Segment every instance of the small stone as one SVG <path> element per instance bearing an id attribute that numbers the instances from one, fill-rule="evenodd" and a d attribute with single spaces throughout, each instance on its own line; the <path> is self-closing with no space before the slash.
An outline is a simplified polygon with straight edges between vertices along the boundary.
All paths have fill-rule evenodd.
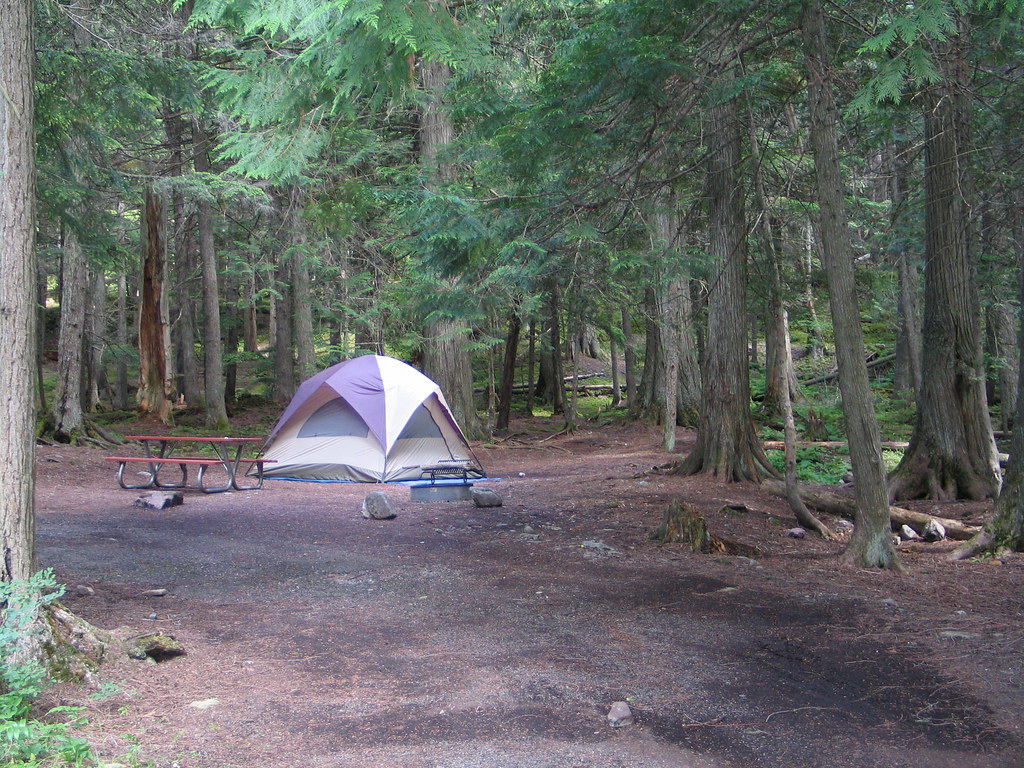
<path id="1" fill-rule="evenodd" d="M 142 495 L 133 502 L 133 506 L 147 509 L 160 510 L 179 505 L 184 504 L 184 498 L 182 492 L 151 492 Z"/>
<path id="2" fill-rule="evenodd" d="M 163 588 L 157 588 L 143 591 L 142 595 L 148 597 L 161 597 L 167 595 L 167 590 Z"/>
<path id="3" fill-rule="evenodd" d="M 155 612 L 153 612 L 149 614 L 148 618 L 151 620 L 157 620 L 159 615 Z"/>
<path id="4" fill-rule="evenodd" d="M 921 536 L 912 528 L 908 525 L 903 525 L 900 532 L 900 535 L 902 539 L 907 541 L 920 540 Z"/>
<path id="5" fill-rule="evenodd" d="M 926 524 L 922 533 L 923 540 L 927 542 L 936 542 L 946 539 L 946 529 L 937 521 L 933 519 Z"/>
<path id="6" fill-rule="evenodd" d="M 627 702 L 623 701 L 618 701 L 612 704 L 607 716 L 609 724 L 612 728 L 619 728 L 631 725 L 634 721 L 631 710 Z"/>
<path id="7" fill-rule="evenodd" d="M 524 478 L 526 477 L 526 473 L 524 472 L 519 472 L 517 476 L 520 478 Z"/>
<path id="8" fill-rule="evenodd" d="M 891 598 L 884 598 L 881 602 L 882 605 L 889 608 L 894 608 L 898 607 L 898 603 L 895 599 L 890 597 Z"/>
<path id="9" fill-rule="evenodd" d="M 367 519 L 386 520 L 392 519 L 396 517 L 389 498 L 384 492 L 378 491 L 369 493 L 364 499 L 362 506 L 362 516 Z"/>
<path id="10" fill-rule="evenodd" d="M 202 700 L 194 701 L 188 704 L 189 707 L 201 710 L 206 710 L 211 709 L 219 705 L 220 703 L 219 699 L 215 698 L 208 698 Z"/>
<path id="11" fill-rule="evenodd" d="M 969 640 L 976 639 L 981 636 L 976 633 L 953 630 L 939 632 L 939 637 L 943 639 L 955 641 L 958 640 Z"/>
<path id="12" fill-rule="evenodd" d="M 95 594 L 95 590 L 89 586 L 80 584 L 75 587 L 75 592 L 80 596 L 92 596 Z"/>
<path id="13" fill-rule="evenodd" d="M 501 507 L 503 504 L 503 499 L 499 494 L 490 489 L 483 489 L 473 488 L 471 491 L 471 497 L 476 507 L 481 508 L 490 508 Z"/>
<path id="14" fill-rule="evenodd" d="M 806 534 L 806 530 L 801 527 L 794 527 L 796 528 L 787 529 L 785 532 L 786 536 L 795 539 L 801 539 L 805 538 Z"/>
<path id="15" fill-rule="evenodd" d="M 854 525 L 851 521 L 844 519 L 840 519 L 836 524 L 836 528 L 842 531 L 848 532 L 853 530 Z"/>

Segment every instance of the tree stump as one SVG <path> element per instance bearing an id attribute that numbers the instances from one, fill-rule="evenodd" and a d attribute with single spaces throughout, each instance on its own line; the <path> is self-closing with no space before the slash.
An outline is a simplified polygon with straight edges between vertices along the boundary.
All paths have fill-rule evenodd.
<path id="1" fill-rule="evenodd" d="M 719 551 L 720 547 L 710 533 L 704 519 L 692 504 L 675 500 L 667 508 L 664 519 L 660 526 L 651 534 L 651 538 L 662 543 L 680 543 L 688 545 L 694 553 L 708 553 L 714 551 Z"/>

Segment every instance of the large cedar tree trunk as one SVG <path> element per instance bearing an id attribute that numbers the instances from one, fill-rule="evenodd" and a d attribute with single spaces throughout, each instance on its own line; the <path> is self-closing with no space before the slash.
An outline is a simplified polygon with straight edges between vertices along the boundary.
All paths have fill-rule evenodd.
<path id="1" fill-rule="evenodd" d="M 164 199 L 148 186 L 144 194 L 143 226 L 143 256 L 139 316 L 139 338 L 140 377 L 137 397 L 139 410 L 142 415 L 155 417 L 165 424 L 170 424 L 172 419 L 172 389 L 169 353 L 170 347 L 165 285 L 166 260 L 165 213 Z"/>
<path id="2" fill-rule="evenodd" d="M 0 581 L 29 578 L 35 568 L 34 527 L 34 497 L 37 334 L 35 296 L 36 266 L 35 262 L 34 111 L 34 91 L 33 0 L 0 0 L 0 110 L 0 294 L 0 424 L 0 562 Z"/>
<path id="3" fill-rule="evenodd" d="M 423 361 L 424 372 L 439 385 L 457 421 L 469 439 L 483 437 L 484 426 L 477 412 L 473 394 L 473 373 L 468 344 L 470 329 L 457 319 L 446 316 L 427 321 L 424 334 Z M 426 98 L 420 117 L 420 145 L 421 161 L 430 187 L 439 189 L 454 179 L 455 167 L 441 159 L 441 152 L 454 139 L 454 127 L 449 108 L 442 101 L 451 77 L 450 69 L 444 62 L 423 59 L 420 63 L 421 86 Z M 443 293 L 446 289 L 443 279 L 438 291 Z"/>
<path id="4" fill-rule="evenodd" d="M 810 108 L 810 134 L 813 147 L 821 232 L 822 259 L 828 281 L 840 384 L 856 492 L 855 528 L 843 556 L 845 562 L 862 567 L 899 568 L 892 541 L 880 433 L 874 411 L 865 357 L 854 276 L 853 257 L 838 156 L 838 145 L 835 131 L 838 117 L 832 89 L 824 13 L 820 0 L 809 0 L 804 7 L 803 22 Z"/>
<path id="5" fill-rule="evenodd" d="M 704 473 L 723 481 L 759 480 L 764 475 L 775 475 L 757 437 L 750 413 L 750 393 L 746 327 L 747 235 L 740 173 L 741 133 L 738 105 L 733 97 L 712 106 L 708 112 L 707 192 L 709 208 L 709 252 L 711 257 L 707 337 L 702 374 L 702 408 L 697 441 L 694 449 L 677 468 L 684 474 Z M 725 81 L 724 88 L 733 87 Z"/>
<path id="6" fill-rule="evenodd" d="M 972 253 L 970 108 L 965 65 L 957 52 L 957 38 L 941 44 L 935 58 L 943 79 L 926 89 L 924 97 L 925 153 L 925 203 L 926 255 L 923 339 L 923 376 L 915 425 L 908 450 L 891 477 L 889 499 L 981 499 L 997 495 L 1001 481 L 985 393 L 976 267 Z"/>

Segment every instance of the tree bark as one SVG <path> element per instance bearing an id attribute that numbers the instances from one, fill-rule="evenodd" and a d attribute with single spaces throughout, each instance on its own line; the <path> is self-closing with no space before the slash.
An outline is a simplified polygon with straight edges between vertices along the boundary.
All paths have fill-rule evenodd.
<path id="1" fill-rule="evenodd" d="M 1024 366 L 1018 366 L 1017 392 L 1014 419 L 1015 427 L 1012 434 L 1006 475 L 999 495 L 995 502 L 993 516 L 973 538 L 951 554 L 952 559 L 959 560 L 985 553 L 1000 555 L 1006 551 L 1024 552 L 1024 425 Z M 1024 258 L 1018 264 L 1018 290 L 1019 300 L 1024 300 Z M 1017 324 L 1017 348 L 1024 348 L 1024 324 Z"/>
<path id="2" fill-rule="evenodd" d="M 127 277 L 123 270 L 117 274 L 117 300 L 116 304 L 117 318 L 117 326 L 116 335 L 118 351 L 116 358 L 115 407 L 121 410 L 127 410 L 129 406 L 129 391 L 127 353 L 129 340 L 128 335 L 128 312 Z"/>
<path id="3" fill-rule="evenodd" d="M 1015 327 L 1017 323 L 1013 309 L 1007 302 L 998 300 L 989 305 L 987 312 L 986 332 L 990 347 L 988 356 L 992 370 L 989 381 L 993 386 L 995 398 L 1000 404 L 1000 426 L 1003 431 L 1010 431 L 1013 426 L 1017 405 L 1017 385 L 1020 363 L 1020 349 L 1017 345 Z"/>
<path id="4" fill-rule="evenodd" d="M 995 496 L 999 492 L 1000 476 L 985 393 L 976 267 L 972 253 L 971 199 L 972 189 L 970 125 L 966 64 L 959 49 L 966 39 L 963 35 L 940 44 L 935 59 L 943 79 L 924 90 L 925 160 L 925 305 L 923 335 L 923 377 L 916 420 L 910 447 L 892 475 L 889 494 L 891 499 L 981 499 Z"/>
<path id="5" fill-rule="evenodd" d="M 713 105 L 708 112 L 707 192 L 709 208 L 709 251 L 711 255 L 707 337 L 702 374 L 702 409 L 696 447 L 676 470 L 686 474 L 704 473 L 723 481 L 761 480 L 762 476 L 775 474 L 757 438 L 750 412 L 750 394 L 746 324 L 747 235 L 740 174 L 741 132 L 738 106 L 734 97 Z M 731 89 L 732 74 L 727 76 L 721 85 Z M 732 54 L 726 49 L 723 56 Z"/>
<path id="6" fill-rule="evenodd" d="M 225 432 L 229 425 L 226 406 L 219 284 L 212 204 L 207 198 L 198 200 L 197 213 L 199 236 L 199 255 L 202 273 L 203 299 L 203 345 L 205 420 L 208 429 Z M 193 123 L 194 167 L 197 172 L 206 173 L 211 169 L 209 154 L 212 138 L 197 118 Z"/>
<path id="7" fill-rule="evenodd" d="M 501 378 L 499 387 L 496 425 L 496 429 L 508 429 L 510 419 L 514 380 L 515 366 L 522 323 L 518 314 L 514 311 L 509 314 L 508 329 L 505 343 Z"/>
<path id="8" fill-rule="evenodd" d="M 51 406 L 55 439 L 60 442 L 76 442 L 83 436 L 85 426 L 82 401 L 83 385 L 83 359 L 86 317 L 86 303 L 88 292 L 88 268 L 85 253 L 78 236 L 73 228 L 67 227 L 64 232 L 62 253 L 60 321 L 58 335 L 57 379 Z"/>
<path id="9" fill-rule="evenodd" d="M 470 330 L 462 320 L 451 317 L 431 320 L 426 323 L 424 338 L 423 371 L 438 383 L 464 433 L 471 439 L 483 437 L 485 432 L 484 426 L 477 412 L 473 396 L 473 370 L 468 345 Z M 430 188 L 438 189 L 452 182 L 456 175 L 455 166 L 441 158 L 443 151 L 454 140 L 454 126 L 450 110 L 443 101 L 452 73 L 446 63 L 435 60 L 422 60 L 420 64 L 421 86 L 426 99 L 420 117 L 420 158 Z M 438 290 L 442 292 L 452 287 L 450 280 L 442 279 Z M 431 3 L 433 12 L 443 12 Z"/>
<path id="10" fill-rule="evenodd" d="M 284 406 L 289 403 L 296 390 L 295 362 L 293 349 L 292 312 L 293 258 L 286 248 L 280 255 L 275 278 L 276 289 L 273 301 L 275 322 L 274 329 L 274 363 L 275 379 L 273 389 L 274 403 Z"/>
<path id="11" fill-rule="evenodd" d="M 857 505 L 854 531 L 843 556 L 845 562 L 860 567 L 900 568 L 891 537 L 884 465 L 882 458 L 880 433 L 875 415 L 865 359 L 853 264 L 853 256 L 839 163 L 836 133 L 838 114 L 834 99 L 824 10 L 820 0 L 808 0 L 803 7 L 803 27 L 810 108 L 810 135 L 813 149 L 821 234 L 821 251 L 829 288 L 840 387 L 854 476 Z"/>
<path id="12" fill-rule="evenodd" d="M 139 410 L 142 415 L 155 417 L 165 424 L 170 424 L 172 419 L 172 380 L 169 362 L 170 339 L 167 318 L 165 283 L 166 262 L 165 207 L 163 200 L 151 186 L 145 189 L 143 217 L 143 247 L 142 284 L 140 293 L 139 330 L 140 379 L 137 397 Z"/>
<path id="13" fill-rule="evenodd" d="M 0 581 L 28 578 L 35 570 L 34 503 L 36 386 L 35 371 L 37 348 L 35 290 L 35 176 L 34 83 L 33 0 L 0 0 L 0 137 L 0 321 L 0 452 Z"/>

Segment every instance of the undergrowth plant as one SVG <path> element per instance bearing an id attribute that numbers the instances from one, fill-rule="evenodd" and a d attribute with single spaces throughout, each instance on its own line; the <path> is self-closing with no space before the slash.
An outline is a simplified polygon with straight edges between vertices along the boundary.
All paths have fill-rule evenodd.
<path id="1" fill-rule="evenodd" d="M 38 660 L 22 660 L 18 651 L 33 634 L 40 631 L 36 618 L 44 607 L 60 597 L 63 592 L 51 571 L 46 570 L 29 579 L 0 583 L 0 768 L 39 768 L 65 765 L 81 766 L 95 763 L 90 747 L 85 740 L 72 735 L 72 729 L 81 723 L 75 718 L 80 709 L 72 707 L 55 707 L 37 717 L 33 706 L 48 683 L 47 672 Z M 70 722 L 61 721 L 70 717 Z"/>

